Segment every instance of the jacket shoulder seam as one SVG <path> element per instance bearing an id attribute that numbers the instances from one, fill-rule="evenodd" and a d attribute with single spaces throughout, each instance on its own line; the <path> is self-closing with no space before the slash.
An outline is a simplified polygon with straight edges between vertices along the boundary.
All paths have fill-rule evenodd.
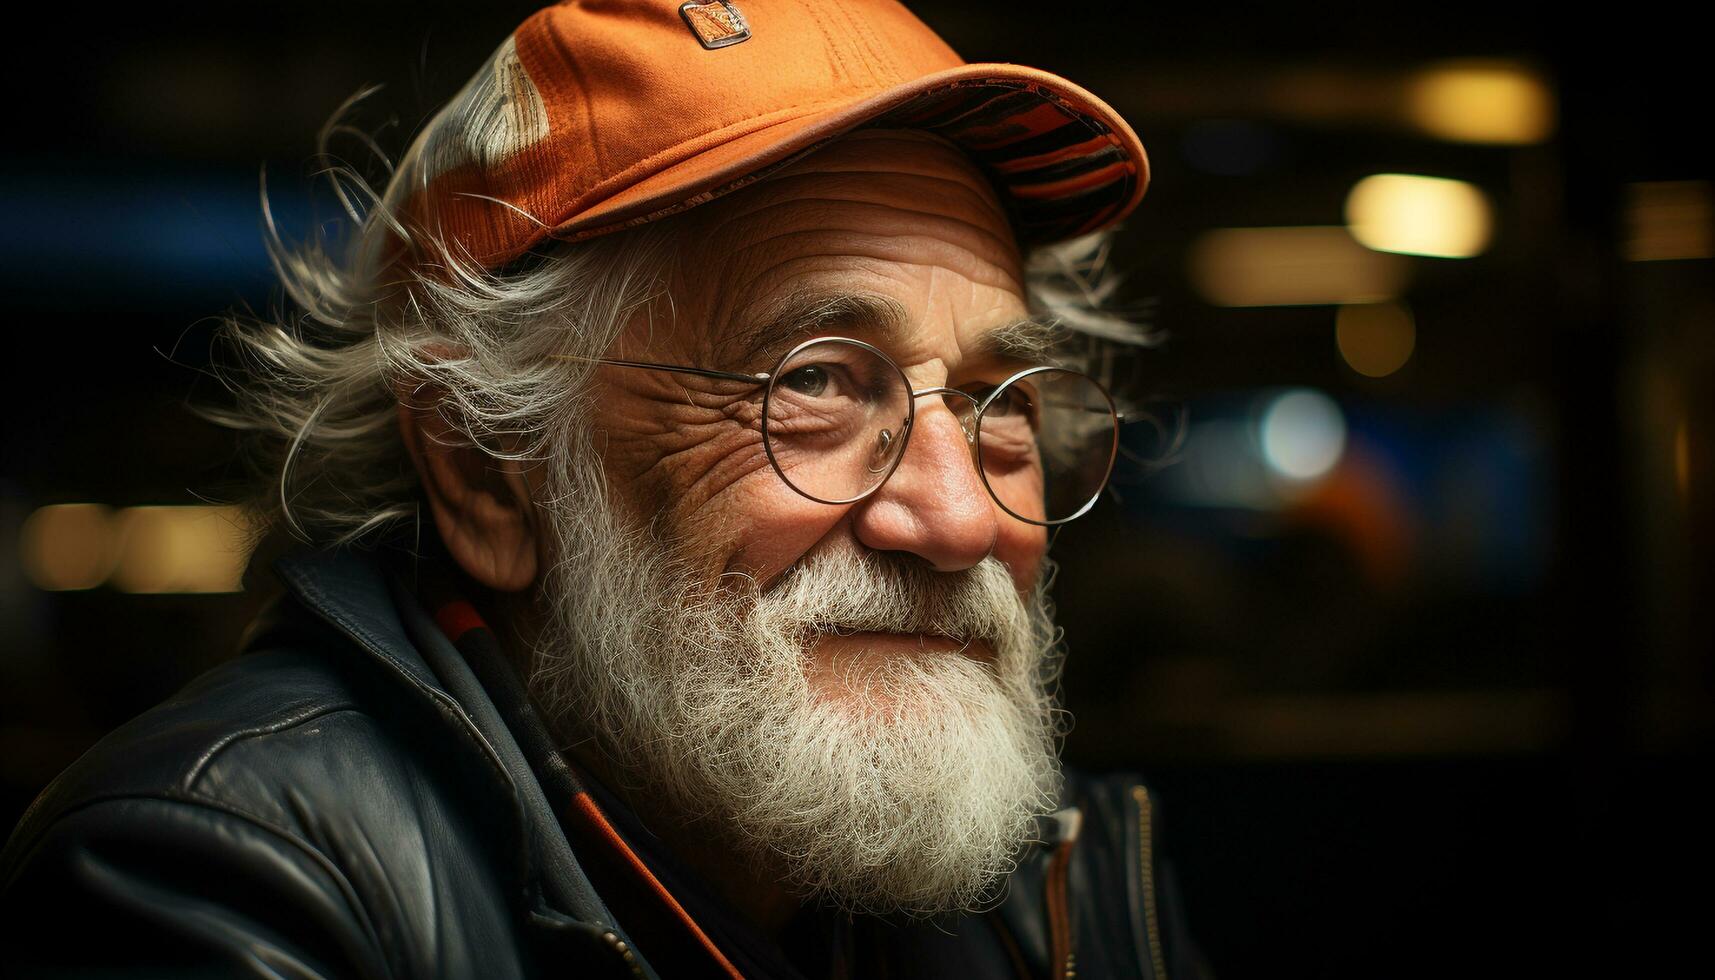
<path id="1" fill-rule="evenodd" d="M 223 735 L 201 753 L 179 782 L 180 792 L 192 796 L 203 797 L 193 789 L 208 768 L 223 751 L 241 742 L 287 731 L 314 720 L 334 714 L 357 710 L 357 706 L 348 700 L 331 704 L 314 704 L 306 706 L 270 723 L 251 727 Z"/>

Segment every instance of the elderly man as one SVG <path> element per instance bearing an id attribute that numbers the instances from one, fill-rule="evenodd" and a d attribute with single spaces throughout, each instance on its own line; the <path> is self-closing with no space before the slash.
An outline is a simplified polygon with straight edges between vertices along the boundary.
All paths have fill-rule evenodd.
<path id="1" fill-rule="evenodd" d="M 288 595 L 247 640 L 248 653 L 109 737 L 50 787 L 9 842 L 3 865 L 8 967 L 44 974 L 118 967 L 278 976 L 1164 976 L 1194 963 L 1154 852 L 1156 811 L 1136 780 L 1072 777 L 1056 764 L 1055 637 L 1044 593 L 1050 531 L 1093 505 L 1112 470 L 1120 423 L 1103 385 L 1053 357 L 1067 338 L 1029 293 L 1021 248 L 1104 230 L 1133 209 L 1148 181 L 1143 147 L 1109 107 L 1065 80 L 1021 66 L 968 64 L 892 2 L 635 0 L 563 4 L 531 16 L 419 136 L 380 196 L 338 184 L 359 222 L 346 242 L 274 254 L 301 316 L 284 323 L 230 322 L 237 406 L 225 419 L 253 432 L 265 514 L 318 548 L 279 564 Z M 1073 318 L 1118 331 L 1088 308 Z"/>

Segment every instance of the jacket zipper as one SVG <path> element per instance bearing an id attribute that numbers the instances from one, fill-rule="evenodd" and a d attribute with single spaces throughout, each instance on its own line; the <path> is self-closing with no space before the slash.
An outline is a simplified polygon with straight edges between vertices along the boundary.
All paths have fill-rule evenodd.
<path id="1" fill-rule="evenodd" d="M 1142 786 L 1133 786 L 1132 794 L 1139 807 L 1138 817 L 1140 868 L 1149 956 L 1155 980 L 1166 980 L 1167 975 L 1160 943 L 1157 905 L 1154 878 L 1151 815 L 1151 805 L 1147 789 Z"/>
<path id="2" fill-rule="evenodd" d="M 605 931 L 600 936 L 601 940 L 608 944 L 619 956 L 637 980 L 644 980 L 644 974 L 635 955 L 627 943 L 620 939 L 613 931 Z"/>
<path id="3" fill-rule="evenodd" d="M 1058 838 L 1057 846 L 1048 869 L 1045 882 L 1046 901 L 1049 920 L 1052 976 L 1056 980 L 1074 980 L 1076 975 L 1074 939 L 1070 911 L 1068 875 L 1071 853 L 1081 830 L 1081 811 L 1074 806 L 1053 814 Z"/>

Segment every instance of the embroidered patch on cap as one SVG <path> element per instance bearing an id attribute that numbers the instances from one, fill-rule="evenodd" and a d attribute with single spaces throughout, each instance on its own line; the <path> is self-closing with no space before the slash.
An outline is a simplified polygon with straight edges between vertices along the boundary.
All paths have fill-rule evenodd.
<path id="1" fill-rule="evenodd" d="M 680 7 L 680 13 L 704 48 L 713 49 L 729 46 L 747 40 L 751 35 L 748 23 L 733 3 L 728 0 L 690 0 Z"/>

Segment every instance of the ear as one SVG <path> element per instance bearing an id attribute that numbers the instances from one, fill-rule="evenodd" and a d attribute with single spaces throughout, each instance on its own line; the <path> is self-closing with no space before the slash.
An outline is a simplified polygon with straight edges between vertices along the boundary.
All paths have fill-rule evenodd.
<path id="1" fill-rule="evenodd" d="M 496 458 L 469 443 L 442 415 L 430 388 L 400 385 L 398 419 L 402 438 L 419 474 L 423 491 L 444 545 L 461 568 L 475 581 L 499 592 L 518 592 L 531 586 L 540 568 L 538 523 L 522 461 Z"/>

